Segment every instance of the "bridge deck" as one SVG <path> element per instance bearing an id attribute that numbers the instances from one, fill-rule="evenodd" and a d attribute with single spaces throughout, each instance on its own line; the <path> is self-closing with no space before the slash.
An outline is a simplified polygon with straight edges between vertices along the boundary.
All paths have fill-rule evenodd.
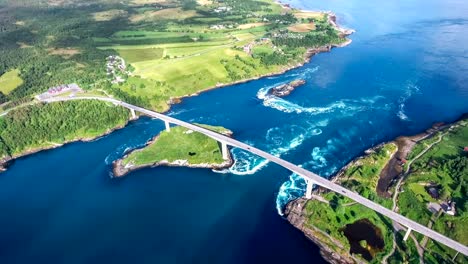
<path id="1" fill-rule="evenodd" d="M 170 123 L 185 127 L 192 130 L 206 135 L 218 141 L 234 147 L 239 148 L 262 157 L 287 169 L 309 180 L 318 185 L 340 194 L 349 198 L 409 228 L 416 232 L 420 233 L 465 255 L 468 256 L 468 247 L 441 234 L 431 229 L 390 210 L 343 187 L 289 162 L 256 148 L 231 138 L 215 132 L 177 119 L 166 115 L 149 110 L 114 99 L 101 97 L 65 97 L 63 98 L 53 98 L 42 100 L 45 102 L 54 102 L 74 100 L 98 100 L 110 102 L 142 113 L 152 117 L 157 118 Z"/>

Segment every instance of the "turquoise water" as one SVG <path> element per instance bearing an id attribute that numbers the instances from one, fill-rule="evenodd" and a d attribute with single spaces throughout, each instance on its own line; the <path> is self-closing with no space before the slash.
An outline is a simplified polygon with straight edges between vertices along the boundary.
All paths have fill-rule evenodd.
<path id="1" fill-rule="evenodd" d="M 172 168 L 143 169 L 120 179 L 111 178 L 111 162 L 130 150 L 140 146 L 164 128 L 159 120 L 142 118 L 123 129 L 90 143 L 74 143 L 59 149 L 41 152 L 15 161 L 7 172 L 0 174 L 0 263 L 246 263 L 323 262 L 316 247 L 281 217 L 282 206 L 289 200 L 302 195 L 304 187 L 302 180 L 283 169 L 249 154 L 233 149 L 236 162 L 234 167 L 221 173 L 198 169 Z M 235 137 L 327 177 L 369 147 L 402 134 L 418 133 L 437 121 L 452 121 L 468 110 L 468 51 L 468 4 L 462 1 L 430 1 L 415 0 L 390 3 L 350 0 L 327 1 L 291 1 L 296 6 L 308 9 L 334 10 L 340 23 L 357 31 L 350 46 L 315 56 L 309 64 L 282 75 L 211 91 L 186 100 L 172 109 L 170 114 L 183 120 L 224 126 L 233 130 Z M 265 96 L 267 89 L 297 78 L 304 78 L 308 83 L 284 99 Z"/>

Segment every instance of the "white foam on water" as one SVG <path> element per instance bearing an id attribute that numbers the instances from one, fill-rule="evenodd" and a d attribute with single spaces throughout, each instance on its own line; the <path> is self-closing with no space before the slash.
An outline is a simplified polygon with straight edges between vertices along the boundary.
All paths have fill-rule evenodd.
<path id="1" fill-rule="evenodd" d="M 322 130 L 317 128 L 318 129 L 313 129 L 312 131 L 312 135 L 318 135 L 322 134 Z"/>
<path id="2" fill-rule="evenodd" d="M 125 154 L 134 149 L 142 147 L 145 144 L 135 144 L 127 143 L 117 147 L 117 148 L 108 155 L 106 157 L 104 160 L 105 164 L 108 165 L 112 164 L 114 161 L 124 156 Z"/>
<path id="3" fill-rule="evenodd" d="M 327 140 L 325 147 L 314 147 L 310 155 L 311 159 L 303 164 L 301 166 L 314 172 L 324 177 L 329 177 L 338 170 L 337 166 L 330 166 L 326 157 L 332 157 L 334 152 L 339 151 L 339 146 L 343 143 L 337 138 L 334 138 Z M 284 214 L 283 210 L 288 202 L 303 196 L 306 190 L 306 183 L 304 179 L 298 175 L 293 173 L 289 176 L 289 180 L 282 184 L 278 193 L 276 201 L 276 207 L 279 215 L 283 215 Z"/>
<path id="4" fill-rule="evenodd" d="M 378 96 L 367 98 L 363 98 L 356 100 L 345 99 L 339 100 L 325 106 L 308 107 L 299 105 L 297 104 L 279 97 L 269 94 L 269 90 L 277 85 L 261 88 L 257 93 L 257 98 L 263 101 L 263 105 L 280 111 L 286 113 L 298 113 L 296 114 L 306 113 L 312 115 L 324 114 L 331 113 L 339 111 L 346 115 L 353 115 L 354 113 L 368 109 L 370 107 L 375 107 L 377 101 L 382 99 L 385 97 Z M 377 107 L 382 108 L 381 103 Z"/>
<path id="5" fill-rule="evenodd" d="M 330 113 L 340 110 L 345 111 L 355 112 L 360 109 L 358 106 L 349 105 L 343 100 L 337 101 L 333 103 L 326 106 L 320 107 L 304 107 L 281 98 L 271 95 L 267 95 L 263 101 L 263 105 L 286 113 L 298 113 L 296 114 L 307 113 L 313 115 L 323 114 Z"/>
<path id="6" fill-rule="evenodd" d="M 289 176 L 289 180 L 283 183 L 280 188 L 276 200 L 276 206 L 278 214 L 282 216 L 284 215 L 283 209 L 286 204 L 290 201 L 296 198 L 304 195 L 306 187 L 306 183 L 304 179 L 298 175 L 293 173 Z"/>
<path id="7" fill-rule="evenodd" d="M 187 109 L 183 108 L 176 111 L 172 110 L 167 114 L 170 116 L 176 116 L 180 114 L 192 111 L 192 109 Z"/>
<path id="8" fill-rule="evenodd" d="M 258 146 L 261 148 L 278 157 L 298 147 L 306 140 L 313 136 L 321 135 L 322 130 L 317 128 L 315 124 L 311 123 L 304 127 L 296 125 L 283 127 L 274 127 L 269 129 L 266 134 L 265 137 L 266 142 L 264 146 Z M 248 175 L 253 174 L 267 165 L 269 161 L 252 154 L 236 148 L 232 149 L 234 163 L 228 171 L 237 175 Z M 321 125 L 328 123 L 321 120 Z"/>
<path id="9" fill-rule="evenodd" d="M 396 114 L 402 121 L 410 121 L 410 119 L 405 112 L 405 110 L 406 102 L 411 98 L 413 94 L 417 93 L 420 91 L 419 87 L 411 83 L 406 86 L 406 89 L 402 95 L 398 100 L 398 110 Z"/>
<path id="10" fill-rule="evenodd" d="M 287 75 L 282 75 L 283 78 L 287 78 L 294 77 L 297 79 L 297 77 L 301 78 L 302 79 L 310 78 L 311 77 L 313 73 L 317 72 L 319 70 L 319 66 L 315 66 L 317 67 L 309 68 L 302 68 L 305 70 L 292 72 L 285 74 Z"/>
<path id="11" fill-rule="evenodd" d="M 399 107 L 399 112 L 398 110 L 397 115 L 401 120 L 405 121 L 409 121 L 409 117 L 405 114 L 404 109 L 404 104 L 400 104 Z"/>
<path id="12" fill-rule="evenodd" d="M 231 151 L 234 160 L 234 164 L 230 168 L 225 170 L 233 174 L 240 175 L 250 175 L 255 173 L 267 165 L 269 161 L 250 153 L 234 147 Z"/>

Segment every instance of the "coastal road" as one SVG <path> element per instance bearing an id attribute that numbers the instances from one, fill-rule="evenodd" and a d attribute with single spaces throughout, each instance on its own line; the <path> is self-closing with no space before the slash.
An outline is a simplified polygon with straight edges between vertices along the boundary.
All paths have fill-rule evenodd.
<path id="1" fill-rule="evenodd" d="M 175 118 L 140 107 L 121 101 L 111 98 L 88 96 L 82 97 L 58 97 L 41 100 L 46 103 L 77 100 L 97 100 L 109 102 L 144 114 L 170 123 L 184 127 L 203 134 L 225 144 L 244 150 L 257 155 L 281 166 L 311 181 L 315 184 L 340 194 L 353 200 L 360 204 L 381 214 L 400 224 L 434 240 L 463 254 L 468 257 L 468 247 L 437 232 L 427 227 L 405 217 L 397 213 L 361 196 L 357 193 L 349 190 L 322 177 L 312 172 L 306 170 L 298 166 L 266 152 L 231 138 L 210 130 L 180 120 Z"/>

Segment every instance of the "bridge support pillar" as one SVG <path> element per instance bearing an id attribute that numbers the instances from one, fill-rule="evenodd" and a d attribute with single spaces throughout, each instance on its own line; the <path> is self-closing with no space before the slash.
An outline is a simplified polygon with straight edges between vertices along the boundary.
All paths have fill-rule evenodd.
<path id="1" fill-rule="evenodd" d="M 412 230 L 412 229 L 408 227 L 407 231 L 403 239 L 404 241 L 408 241 L 406 240 L 408 239 L 410 234 Z"/>
<path id="2" fill-rule="evenodd" d="M 165 128 L 167 132 L 170 132 L 170 123 L 168 121 L 164 121 L 165 123 Z"/>
<path id="3" fill-rule="evenodd" d="M 312 198 L 313 182 L 310 180 L 308 180 L 306 179 L 307 186 L 306 191 L 306 199 L 312 199 Z"/>
<path id="4" fill-rule="evenodd" d="M 222 152 L 222 156 L 224 160 L 228 160 L 229 159 L 229 155 L 228 151 L 229 151 L 226 143 L 224 142 L 220 142 L 221 144 Z"/>
<path id="5" fill-rule="evenodd" d="M 131 115 L 132 115 L 132 119 L 136 119 L 136 114 L 134 109 L 130 109 Z"/>

